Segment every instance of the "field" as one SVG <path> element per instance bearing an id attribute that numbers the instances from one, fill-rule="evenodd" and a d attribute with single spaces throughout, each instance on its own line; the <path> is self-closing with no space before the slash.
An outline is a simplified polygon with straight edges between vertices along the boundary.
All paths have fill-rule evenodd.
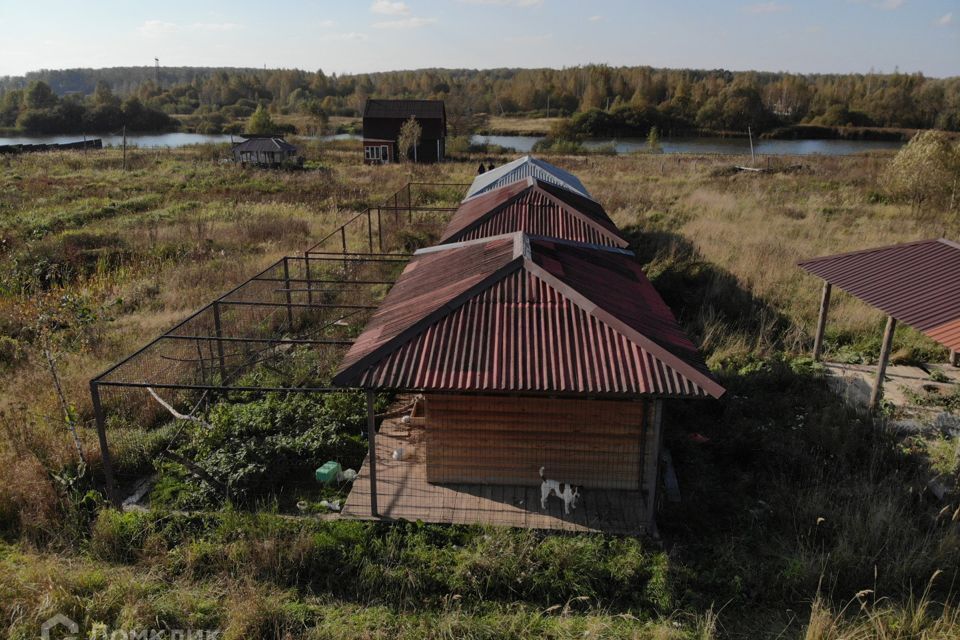
<path id="1" fill-rule="evenodd" d="M 124 172 L 118 150 L 0 157 L 0 533 L 0 626 L 10 637 L 36 637 L 39 623 L 59 610 L 91 627 L 223 628 L 224 637 L 378 637 L 869 638 L 954 638 L 960 636 L 956 581 L 960 576 L 960 507 L 931 497 L 924 487 L 931 475 L 957 476 L 952 443 L 937 434 L 894 437 L 830 393 L 819 368 L 808 359 L 820 284 L 794 267 L 800 258 L 920 238 L 960 236 L 957 215 L 935 206 L 913 207 L 887 194 L 883 177 L 891 155 L 772 160 L 773 167 L 803 166 L 760 175 L 729 170 L 744 159 L 683 156 L 560 156 L 550 160 L 577 174 L 630 238 L 642 264 L 730 392 L 723 402 L 669 405 L 667 443 L 677 462 L 684 502 L 666 506 L 660 521 L 665 543 L 592 535 L 547 535 L 519 531 L 406 524 L 393 526 L 287 517 L 274 501 L 188 513 L 172 508 L 123 515 L 105 507 L 98 491 L 99 463 L 87 382 L 92 376 L 206 302 L 279 258 L 307 246 L 364 207 L 378 203 L 410 181 L 468 182 L 478 159 L 467 157 L 435 167 L 363 167 L 357 145 L 306 143 L 309 171 L 277 173 L 248 170 L 216 162 L 225 149 L 135 150 Z M 836 295 L 827 336 L 827 357 L 868 363 L 877 357 L 884 318 L 847 295 Z M 945 360 L 945 350 L 908 328 L 899 328 L 896 361 Z M 76 425 L 91 470 L 79 469 L 68 425 Z"/>

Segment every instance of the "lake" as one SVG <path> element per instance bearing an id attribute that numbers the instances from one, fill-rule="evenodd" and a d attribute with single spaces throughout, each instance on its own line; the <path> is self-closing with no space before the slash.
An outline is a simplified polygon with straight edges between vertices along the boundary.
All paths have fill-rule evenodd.
<path id="1" fill-rule="evenodd" d="M 898 149 L 905 143 L 884 141 L 828 140 L 754 140 L 755 154 L 768 155 L 845 155 L 880 150 Z M 750 155 L 749 139 L 740 138 L 692 137 L 688 138 L 661 139 L 661 148 L 666 153 Z M 542 139 L 537 136 L 516 136 L 478 135 L 471 138 L 471 143 L 499 145 L 520 152 L 530 152 L 537 141 Z M 648 149 L 646 139 L 620 138 L 622 139 L 588 140 L 583 143 L 584 147 L 592 149 L 613 145 L 617 153 L 629 153 Z"/>
<path id="2" fill-rule="evenodd" d="M 756 153 L 763 155 L 843 155 L 880 150 L 899 149 L 904 143 L 884 141 L 826 140 L 757 140 L 754 144 Z M 665 153 L 746 155 L 750 153 L 749 140 L 741 138 L 692 137 L 664 139 L 660 143 Z M 239 136 L 232 136 L 228 134 L 204 134 L 175 132 L 156 134 L 132 134 L 127 136 L 128 145 L 147 148 L 179 147 L 196 144 L 225 143 L 242 140 Z M 476 135 L 471 138 L 471 143 L 497 145 L 522 153 L 530 152 L 536 142 L 543 138 L 536 136 L 522 136 Z M 595 149 L 613 144 L 617 153 L 629 153 L 647 149 L 646 139 L 621 138 L 584 141 L 584 147 Z M 0 137 L 0 145 L 65 143 L 80 141 L 83 136 L 73 135 L 53 135 L 49 136 L 24 136 Z M 88 135 L 87 139 L 102 138 L 104 145 L 118 146 L 122 144 L 122 135 Z M 321 138 L 327 140 L 359 140 L 360 136 L 353 134 L 337 134 Z"/>
<path id="3" fill-rule="evenodd" d="M 195 144 L 220 143 L 228 143 L 232 140 L 230 134 L 204 134 L 174 132 L 154 134 L 127 134 L 127 145 L 145 148 L 180 147 Z M 0 136 L 0 145 L 33 144 L 58 144 L 82 141 L 83 135 L 18 136 L 6 137 Z M 122 146 L 122 135 L 95 135 L 91 134 L 86 136 L 87 140 L 100 138 L 104 145 Z M 237 136 L 233 136 L 234 141 L 242 141 Z"/>

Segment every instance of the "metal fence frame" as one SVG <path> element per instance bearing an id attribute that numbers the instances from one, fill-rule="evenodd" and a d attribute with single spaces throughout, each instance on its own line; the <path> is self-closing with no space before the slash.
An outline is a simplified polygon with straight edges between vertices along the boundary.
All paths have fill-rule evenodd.
<path id="1" fill-rule="evenodd" d="M 268 344 L 272 347 L 287 345 L 330 346 L 350 346 L 354 340 L 325 338 L 285 337 L 280 334 L 264 337 L 250 335 L 224 336 L 221 325 L 221 309 L 225 307 L 274 308 L 286 312 L 286 327 L 293 330 L 295 309 L 329 309 L 349 312 L 372 311 L 377 307 L 370 305 L 313 302 L 316 295 L 329 292 L 325 285 L 354 285 L 362 287 L 393 285 L 393 279 L 337 279 L 313 276 L 311 264 L 342 263 L 345 273 L 351 266 L 405 264 L 411 254 L 385 251 L 384 215 L 392 213 L 398 227 L 404 213 L 407 222 L 412 224 L 414 212 L 440 216 L 454 212 L 456 207 L 420 206 L 414 200 L 414 187 L 450 186 L 467 187 L 464 183 L 409 182 L 382 205 L 368 208 L 352 217 L 305 250 L 302 255 L 285 256 L 189 315 L 166 331 L 92 378 L 89 385 L 108 498 L 116 506 L 120 505 L 106 425 L 106 417 L 101 396 L 101 388 L 149 388 L 206 391 L 221 393 L 235 391 L 261 393 L 275 392 L 322 393 L 345 390 L 328 386 L 277 387 L 240 385 L 231 383 L 242 369 L 229 373 L 224 361 L 224 344 Z M 129 365 L 166 341 L 213 342 L 218 355 L 220 374 L 217 384 L 199 384 L 191 382 L 165 382 L 158 380 L 111 379 Z M 261 299 L 232 299 L 236 294 L 256 284 L 273 282 L 283 286 L 272 291 L 284 294 L 285 299 L 279 302 Z M 210 313 L 215 327 L 212 335 L 176 333 L 192 322 Z M 375 451 L 375 424 L 372 394 L 368 392 L 368 443 L 371 453 Z M 366 231 L 366 241 L 360 251 L 351 250 L 348 231 L 358 227 L 361 234 Z M 291 275 L 291 265 L 302 264 L 303 276 Z M 294 293 L 306 295 L 306 302 L 293 302 Z M 338 251 L 332 251 L 326 246 L 340 239 Z M 376 515 L 376 501 L 374 497 L 372 512 Z M 375 481 L 375 470 L 371 468 L 371 480 Z M 378 240 L 374 244 L 374 231 Z"/>

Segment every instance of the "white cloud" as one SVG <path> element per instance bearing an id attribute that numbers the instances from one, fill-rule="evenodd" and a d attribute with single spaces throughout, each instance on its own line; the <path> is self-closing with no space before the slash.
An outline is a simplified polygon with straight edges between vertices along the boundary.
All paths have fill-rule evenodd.
<path id="1" fill-rule="evenodd" d="M 329 33 L 320 35 L 315 39 L 323 41 L 361 41 L 369 39 L 366 34 L 358 32 L 344 32 L 342 33 Z"/>
<path id="2" fill-rule="evenodd" d="M 322 20 L 314 24 L 315 27 L 320 28 L 329 28 L 337 25 L 337 23 L 333 20 Z"/>
<path id="3" fill-rule="evenodd" d="M 157 36 L 170 33 L 175 33 L 178 29 L 178 25 L 175 23 L 156 20 L 148 20 L 141 25 L 137 30 L 144 36 Z"/>
<path id="4" fill-rule="evenodd" d="M 147 20 L 136 30 L 144 36 L 149 37 L 157 37 L 176 33 L 191 32 L 224 32 L 231 31 L 243 28 L 243 25 L 231 22 L 213 23 L 201 23 L 181 24 L 158 20 Z"/>
<path id="5" fill-rule="evenodd" d="M 231 31 L 242 28 L 241 24 L 229 22 L 225 22 L 221 23 L 194 23 L 187 26 L 187 30 L 202 31 L 216 31 L 220 32 L 227 31 Z"/>
<path id="6" fill-rule="evenodd" d="M 410 11 L 409 7 L 402 1 L 383 0 L 374 0 L 370 8 L 371 13 L 386 15 L 408 15 Z"/>
<path id="7" fill-rule="evenodd" d="M 952 24 L 953 20 L 953 12 L 948 12 L 935 21 L 935 24 L 938 26 L 944 27 Z"/>
<path id="8" fill-rule="evenodd" d="M 768 2 L 761 2 L 744 6 L 742 10 L 747 13 L 754 14 L 764 14 L 784 12 L 789 10 L 789 6 L 775 1 L 770 1 Z"/>
<path id="9" fill-rule="evenodd" d="M 375 29 L 414 29 L 430 25 L 437 22 L 437 18 L 412 17 L 397 20 L 377 22 L 372 25 Z"/>
<path id="10" fill-rule="evenodd" d="M 894 10 L 899 8 L 905 4 L 906 0 L 847 0 L 854 4 L 867 4 L 873 8 L 888 11 Z"/>
<path id="11" fill-rule="evenodd" d="M 496 5 L 503 6 L 510 5 L 520 7 L 535 7 L 542 6 L 545 2 L 545 0 L 460 0 L 462 3 L 478 5 Z"/>
<path id="12" fill-rule="evenodd" d="M 603 20 L 603 16 L 599 15 L 593 15 L 588 18 L 588 21 L 593 22 L 597 22 Z"/>

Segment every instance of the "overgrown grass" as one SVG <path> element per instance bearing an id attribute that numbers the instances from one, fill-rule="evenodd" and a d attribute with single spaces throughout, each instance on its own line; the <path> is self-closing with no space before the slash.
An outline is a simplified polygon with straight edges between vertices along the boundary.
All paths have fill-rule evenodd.
<path id="1" fill-rule="evenodd" d="M 102 509 L 86 474 L 75 479 L 76 456 L 41 348 L 51 349 L 92 470 L 99 465 L 86 383 L 93 373 L 280 256 L 301 249 L 365 206 L 381 201 L 410 180 L 462 182 L 472 178 L 478 156 L 434 167 L 363 167 L 355 144 L 308 145 L 316 171 L 289 173 L 243 171 L 216 163 L 218 148 L 133 152 L 130 172 L 121 172 L 118 152 L 34 154 L 0 159 L 0 254 L 8 267 L 0 277 L 0 531 L 11 543 L 0 550 L 0 616 L 13 637 L 36 636 L 37 623 L 59 607 L 89 624 L 223 627 L 227 635 L 345 637 L 762 637 L 953 637 L 960 636 L 952 587 L 960 561 L 956 504 L 932 501 L 925 487 L 930 474 L 950 471 L 939 455 L 934 469 L 923 450 L 881 432 L 831 395 L 810 360 L 796 357 L 809 347 L 820 284 L 794 267 L 799 258 L 924 237 L 958 235 L 955 213 L 915 210 L 886 196 L 880 178 L 888 157 L 804 158 L 802 171 L 757 175 L 730 174 L 735 158 L 561 156 L 551 159 L 579 176 L 629 236 L 648 273 L 731 391 L 722 403 L 675 403 L 668 407 L 669 438 L 685 501 L 665 506 L 659 522 L 671 546 L 666 553 L 633 540 L 601 536 L 546 536 L 518 531 L 303 521 L 228 511 L 201 518 L 166 512 L 122 515 Z M 827 345 L 830 357 L 869 362 L 878 351 L 882 317 L 861 303 L 838 293 L 832 306 Z M 149 419 L 126 418 L 116 457 L 130 469 L 146 468 L 168 436 Z M 898 360 L 943 357 L 934 344 L 906 327 L 897 333 Z M 409 248 L 430 241 L 437 224 L 423 220 L 396 240 Z M 425 193 L 430 203 L 456 199 L 450 188 Z M 351 229 L 350 241 L 366 241 L 366 228 Z M 874 591 L 865 607 L 855 597 L 864 589 Z M 177 485 L 164 484 L 171 505 Z M 703 445 L 689 438 L 695 432 L 710 439 Z"/>

